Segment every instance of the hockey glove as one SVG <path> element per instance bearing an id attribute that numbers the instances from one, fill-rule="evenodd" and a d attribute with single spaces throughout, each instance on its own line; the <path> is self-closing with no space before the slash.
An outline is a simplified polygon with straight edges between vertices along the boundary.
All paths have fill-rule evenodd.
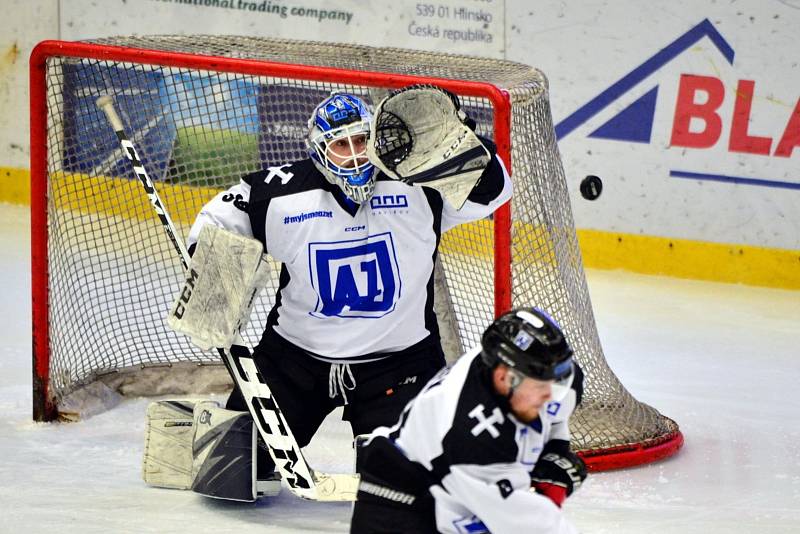
<path id="1" fill-rule="evenodd" d="M 457 209 L 461 208 L 491 159 L 491 155 L 474 133 L 474 124 L 461 109 L 458 98 L 448 91 L 432 85 L 414 85 L 393 92 L 377 105 L 370 131 L 370 141 L 367 152 L 370 161 L 389 177 L 409 184 L 425 186 L 438 190 L 447 201 Z"/>
<path id="2" fill-rule="evenodd" d="M 534 469 L 531 474 L 532 486 L 536 492 L 549 498 L 560 508 L 565 499 L 572 494 L 574 490 L 578 489 L 587 476 L 587 468 L 582 459 L 570 451 L 546 452 L 547 446 L 537 461 Z"/>

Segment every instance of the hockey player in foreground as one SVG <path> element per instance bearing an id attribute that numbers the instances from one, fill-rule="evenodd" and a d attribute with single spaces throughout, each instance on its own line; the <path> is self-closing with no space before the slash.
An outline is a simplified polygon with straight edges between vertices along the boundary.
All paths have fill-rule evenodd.
<path id="1" fill-rule="evenodd" d="M 568 419 L 581 399 L 583 375 L 559 326 L 545 313 L 533 307 L 505 313 L 485 330 L 481 345 L 435 376 L 405 409 L 395 426 L 378 428 L 367 440 L 360 453 L 361 482 L 351 524 L 351 533 L 443 532 L 448 533 L 570 533 L 576 531 L 560 510 L 562 502 L 586 478 L 586 469 L 581 459 L 570 451 Z"/>
<path id="2" fill-rule="evenodd" d="M 188 236 L 191 251 L 206 225 L 213 225 L 258 240 L 272 258 L 282 263 L 279 289 L 260 342 L 253 351 L 253 361 L 275 397 L 300 447 L 307 445 L 327 415 L 341 405 L 355 435 L 368 433 L 378 426 L 394 423 L 405 405 L 445 363 L 433 306 L 433 271 L 441 233 L 455 226 L 489 216 L 512 196 L 509 177 L 489 142 L 475 140 L 461 167 L 444 173 L 452 180 L 469 185 L 453 206 L 438 189 L 411 184 L 436 185 L 440 172 L 421 160 L 433 158 L 448 159 L 443 153 L 465 140 L 463 135 L 455 142 L 434 132 L 442 146 L 425 147 L 425 134 L 407 143 L 410 130 L 375 129 L 369 108 L 358 96 L 335 93 L 317 106 L 309 122 L 309 159 L 266 169 L 243 177 L 240 183 L 221 193 L 203 207 Z M 195 431 L 195 451 L 215 437 L 219 448 L 194 477 L 193 490 L 221 498 L 242 498 L 231 478 L 253 475 L 242 471 L 242 465 L 249 466 L 253 445 L 246 422 L 249 416 L 241 393 L 234 389 L 225 410 L 210 408 L 207 417 L 195 415 L 195 421 L 225 422 L 227 426 Z M 396 115 L 424 120 L 431 115 L 423 106 L 432 89 L 426 88 Z M 262 449 L 257 459 L 257 478 L 270 478 L 275 466 Z M 235 440 L 236 447 L 224 450 L 226 432 L 246 437 Z M 244 464 L 233 461 L 237 456 L 248 459 Z M 459 174 L 472 177 L 470 181 L 460 180 Z M 429 170 L 414 174 L 414 167 Z M 371 142 L 372 160 L 366 154 Z"/>

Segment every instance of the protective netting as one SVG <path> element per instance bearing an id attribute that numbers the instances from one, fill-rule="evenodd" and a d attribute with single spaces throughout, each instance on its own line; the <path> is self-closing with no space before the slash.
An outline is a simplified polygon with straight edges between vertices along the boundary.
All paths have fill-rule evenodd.
<path id="1" fill-rule="evenodd" d="M 136 49 L 125 52 L 123 60 L 88 59 L 77 54 L 49 56 L 46 69 L 47 129 L 47 262 L 49 273 L 49 393 L 57 403 L 77 389 L 105 375 L 187 363 L 218 365 L 216 353 L 199 351 L 167 327 L 164 318 L 182 278 L 181 264 L 95 99 L 110 94 L 149 173 L 183 236 L 203 203 L 246 173 L 306 157 L 307 120 L 316 104 L 332 90 L 346 90 L 374 104 L 391 88 L 377 75 L 368 82 L 372 87 L 337 83 L 334 71 L 298 73 L 291 68 L 278 77 L 245 61 L 237 73 L 229 60 L 213 59 L 189 69 L 180 53 L 447 79 L 487 82 L 509 93 L 511 104 L 511 168 L 515 190 L 512 206 L 512 304 L 537 305 L 549 311 L 564 327 L 587 377 L 583 405 L 571 421 L 575 448 L 588 454 L 650 447 L 678 436 L 676 423 L 631 396 L 608 367 L 597 334 L 574 227 L 563 170 L 555 141 L 545 77 L 537 70 L 512 62 L 393 49 L 221 36 L 112 37 L 94 43 L 165 52 L 163 63 L 140 59 Z M 491 219 L 456 228 L 443 236 L 440 253 L 449 299 L 447 315 L 455 317 L 460 346 L 473 346 L 494 316 L 494 231 Z M 495 110 L 488 98 L 462 97 L 463 106 L 476 121 L 478 134 L 493 137 Z M 271 285 L 263 294 L 244 338 L 252 345 L 258 341 L 278 283 L 276 267 Z"/>

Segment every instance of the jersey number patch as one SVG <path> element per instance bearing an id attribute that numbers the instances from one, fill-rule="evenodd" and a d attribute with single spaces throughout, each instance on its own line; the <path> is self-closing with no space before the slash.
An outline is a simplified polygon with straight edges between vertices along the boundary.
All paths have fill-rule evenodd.
<path id="1" fill-rule="evenodd" d="M 310 315 L 318 317 L 328 317 L 332 316 L 362 318 L 378 318 L 394 311 L 397 299 L 400 297 L 402 285 L 391 233 L 384 233 L 358 240 L 327 243 L 309 243 L 310 276 L 319 298 L 315 309 Z"/>

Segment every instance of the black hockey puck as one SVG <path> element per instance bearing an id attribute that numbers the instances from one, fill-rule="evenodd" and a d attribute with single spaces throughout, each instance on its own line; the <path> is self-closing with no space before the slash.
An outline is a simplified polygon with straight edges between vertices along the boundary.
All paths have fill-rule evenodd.
<path id="1" fill-rule="evenodd" d="M 580 191 L 583 197 L 588 200 L 596 200 L 601 194 L 603 186 L 601 179 L 595 175 L 588 175 L 580 182 Z"/>

